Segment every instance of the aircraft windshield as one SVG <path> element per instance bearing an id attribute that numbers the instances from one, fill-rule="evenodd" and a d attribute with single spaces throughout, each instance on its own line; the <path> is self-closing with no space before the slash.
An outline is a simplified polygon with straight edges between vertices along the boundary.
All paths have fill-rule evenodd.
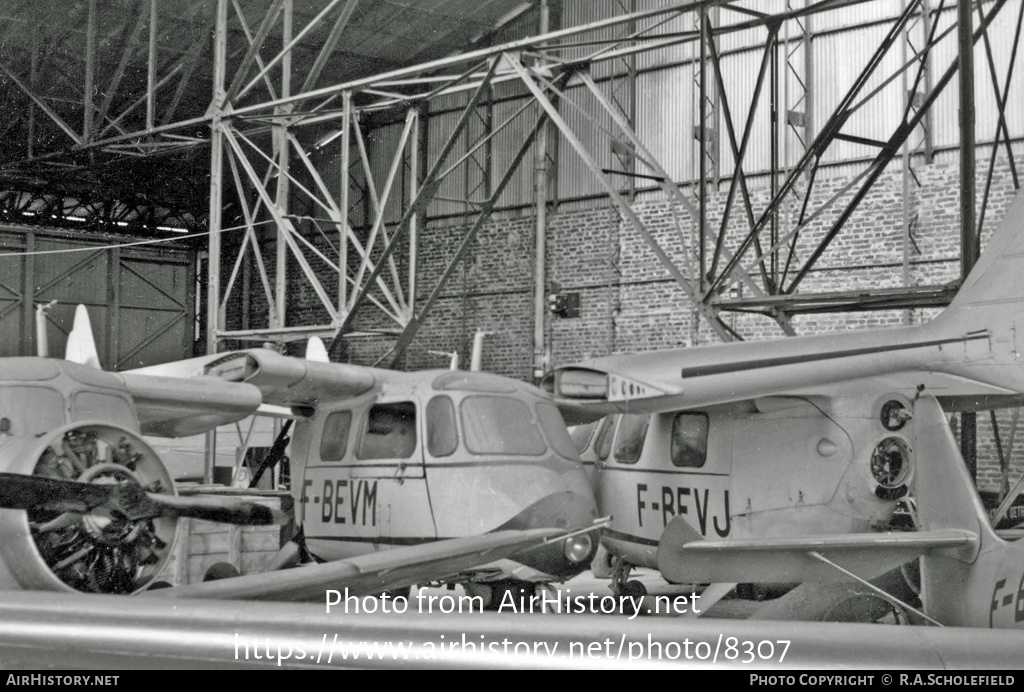
<path id="1" fill-rule="evenodd" d="M 640 458 L 650 419 L 650 415 L 645 413 L 639 414 L 624 414 L 619 425 L 617 435 L 615 439 L 615 459 L 621 463 L 635 463 Z"/>
<path id="2" fill-rule="evenodd" d="M 322 461 L 340 461 L 346 453 L 351 425 L 352 417 L 352 411 L 338 411 L 328 415 L 325 423 L 323 436 L 321 441 L 320 456 Z"/>
<path id="3" fill-rule="evenodd" d="M 575 460 L 579 460 L 579 456 L 567 430 L 563 417 L 557 407 L 550 403 L 542 402 L 537 405 L 537 413 L 547 439 L 554 451 L 561 456 Z"/>
<path id="4" fill-rule="evenodd" d="M 570 434 L 575 447 L 578 453 L 582 454 L 586 450 L 595 431 L 600 421 L 594 421 L 587 424 L 576 426 L 570 429 Z"/>
<path id="5" fill-rule="evenodd" d="M 547 451 L 547 447 L 536 425 L 530 408 L 524 401 L 508 397 L 488 396 L 471 396 L 464 399 L 459 406 L 466 447 L 471 453 L 484 454 L 540 455 Z"/>

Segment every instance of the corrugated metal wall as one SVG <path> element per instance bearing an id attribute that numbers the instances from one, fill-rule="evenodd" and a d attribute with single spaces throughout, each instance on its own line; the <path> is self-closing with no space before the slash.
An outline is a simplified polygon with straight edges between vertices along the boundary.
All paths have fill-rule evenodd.
<path id="1" fill-rule="evenodd" d="M 786 122 L 785 107 L 801 99 L 805 51 L 809 51 L 813 67 L 808 85 L 813 128 L 819 128 L 852 85 L 901 12 L 905 0 L 878 0 L 815 15 L 799 24 L 789 21 L 779 33 L 778 70 L 781 110 L 778 126 L 780 167 L 791 166 L 802 156 L 804 146 Z M 696 76 L 699 43 L 680 36 L 675 44 L 629 58 L 595 63 L 592 73 L 607 95 L 613 92 L 626 111 L 634 103 L 634 127 L 641 138 L 675 180 L 683 184 L 698 177 L 698 143 L 695 137 L 698 106 Z M 724 34 L 718 41 L 726 93 L 738 141 L 742 134 L 763 53 L 766 29 L 758 27 Z M 620 134 L 586 88 L 571 86 L 565 93 L 576 105 L 561 104 L 562 115 L 602 168 L 619 168 L 609 133 Z M 843 127 L 843 133 L 876 140 L 888 140 L 905 106 L 902 80 L 897 76 L 872 99 L 862 104 Z M 560 200 L 588 199 L 581 206 L 599 206 L 602 188 L 563 136 L 558 143 L 557 189 Z M 564 0 L 561 27 L 590 23 L 634 9 L 640 11 L 672 4 L 669 0 Z M 471 162 L 468 173 L 459 173 L 444 182 L 428 213 L 432 217 L 466 213 L 466 198 L 479 199 L 483 172 Z M 983 42 L 975 48 L 977 141 L 992 141 L 996 129 L 997 107 Z M 765 76 L 743 169 L 750 175 L 770 170 L 769 76 Z M 933 105 L 933 143 L 938 150 L 959 143 L 958 100 L 955 79 Z M 467 94 L 458 94 L 431 102 L 428 129 L 428 152 L 435 155 L 456 123 Z M 1005 79 L 1020 0 L 1009 0 L 989 31 L 999 82 Z M 493 140 L 490 173 L 495 182 L 509 163 L 536 116 L 532 108 Z M 375 179 L 383 182 L 402 124 L 383 126 L 370 135 Z M 524 162 L 501 198 L 499 208 L 529 207 L 533 203 L 532 153 Z M 843 141 L 834 143 L 822 160 L 837 175 L 845 174 L 847 162 L 873 157 L 879 150 L 871 145 Z M 492 109 L 495 128 L 523 104 L 523 86 L 505 82 L 495 87 Z M 1024 109 L 1011 105 L 1024 99 L 1024 65 L 1014 71 L 1006 117 L 1011 137 L 1024 138 Z M 692 31 L 698 26 L 693 12 L 641 20 L 635 29 L 656 26 L 655 35 Z M 897 70 L 905 58 L 900 39 L 887 52 L 882 65 L 860 93 L 863 99 Z M 937 80 L 955 58 L 957 50 L 955 27 L 931 54 L 933 80 Z M 720 175 L 730 176 L 734 166 L 722 112 L 717 130 Z M 813 4 L 811 0 L 760 0 L 742 4 L 770 14 Z M 591 32 L 576 39 L 581 43 L 625 36 L 631 28 L 623 26 Z M 474 117 L 469 135 L 456 143 L 450 162 L 462 155 L 482 130 L 481 119 Z M 955 3 L 947 3 L 948 8 L 935 18 L 940 33 L 955 22 Z M 749 15 L 721 10 L 716 21 L 723 27 L 749 19 Z M 921 46 L 925 40 L 922 21 L 911 23 L 914 45 Z M 602 48 L 598 42 L 573 49 L 572 56 L 581 58 Z M 397 220 L 397 206 L 395 200 L 388 204 L 388 221 Z M 797 38 L 809 29 L 811 45 L 800 47 Z M 529 33 L 521 23 L 505 40 Z M 630 68 L 636 72 L 634 92 L 625 74 Z M 791 53 L 791 68 L 786 68 L 786 52 Z M 625 179 L 617 176 L 616 183 L 626 187 Z M 818 175 L 830 175 L 828 167 Z"/>
<path id="2" fill-rule="evenodd" d="M 128 369 L 191 357 L 195 325 L 195 252 L 188 250 L 109 246 L 39 229 L 0 227 L 0 356 L 36 355 L 34 305 L 58 301 L 48 312 L 48 342 L 50 355 L 62 358 L 77 303 L 88 308 L 100 359 L 105 368 L 113 370 Z"/>

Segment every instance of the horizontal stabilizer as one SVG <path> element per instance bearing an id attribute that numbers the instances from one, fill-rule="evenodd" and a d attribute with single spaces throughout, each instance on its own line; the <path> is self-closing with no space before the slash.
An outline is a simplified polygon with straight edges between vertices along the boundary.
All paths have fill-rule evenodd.
<path id="1" fill-rule="evenodd" d="M 710 541 L 693 540 L 693 531 L 682 518 L 676 518 L 666 528 L 658 547 L 658 568 L 665 578 L 674 583 L 752 582 L 851 581 L 850 577 L 812 555 L 817 554 L 864 579 L 872 579 L 933 549 L 966 546 L 977 540 L 976 533 L 955 529 L 915 532 L 867 533 L 854 534 Z"/>

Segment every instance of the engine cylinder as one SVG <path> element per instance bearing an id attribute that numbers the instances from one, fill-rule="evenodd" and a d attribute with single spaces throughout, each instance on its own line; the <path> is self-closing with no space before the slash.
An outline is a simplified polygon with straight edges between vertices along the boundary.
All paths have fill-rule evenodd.
<path id="1" fill-rule="evenodd" d="M 154 580 L 170 558 L 177 520 L 160 517 L 131 520 L 115 508 L 99 505 L 88 512 L 76 511 L 72 503 L 56 498 L 25 510 L 0 509 L 0 589 L 9 579 L 24 589 L 68 591 L 87 593 L 126 594 L 142 590 Z M 71 423 L 39 437 L 8 439 L 0 448 L 0 469 L 14 473 L 104 485 L 132 483 L 149 492 L 175 494 L 173 481 L 156 452 L 135 432 L 105 423 Z"/>

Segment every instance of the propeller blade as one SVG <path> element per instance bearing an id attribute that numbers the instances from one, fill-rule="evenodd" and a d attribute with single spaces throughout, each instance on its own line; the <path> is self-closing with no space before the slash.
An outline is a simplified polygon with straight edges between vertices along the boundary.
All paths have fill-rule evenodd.
<path id="1" fill-rule="evenodd" d="M 243 525 L 270 525 L 287 523 L 288 517 L 286 513 L 276 509 L 250 501 L 226 498 L 179 496 L 149 493 L 147 498 L 158 506 L 161 516 L 176 518 L 185 517 L 216 522 Z"/>
<path id="2" fill-rule="evenodd" d="M 0 508 L 13 509 L 27 509 L 48 505 L 67 511 L 87 512 L 93 508 L 103 504 L 111 498 L 113 485 L 102 485 L 20 474 L 0 472 Z"/>
<path id="3" fill-rule="evenodd" d="M 114 484 L 98 484 L 0 472 L 0 508 L 25 510 L 42 507 L 58 511 L 84 514 L 105 504 L 132 520 L 160 517 L 174 518 L 185 517 L 238 525 L 270 525 L 288 523 L 287 513 L 254 502 L 231 498 L 189 497 L 147 492 L 134 483 Z"/>

